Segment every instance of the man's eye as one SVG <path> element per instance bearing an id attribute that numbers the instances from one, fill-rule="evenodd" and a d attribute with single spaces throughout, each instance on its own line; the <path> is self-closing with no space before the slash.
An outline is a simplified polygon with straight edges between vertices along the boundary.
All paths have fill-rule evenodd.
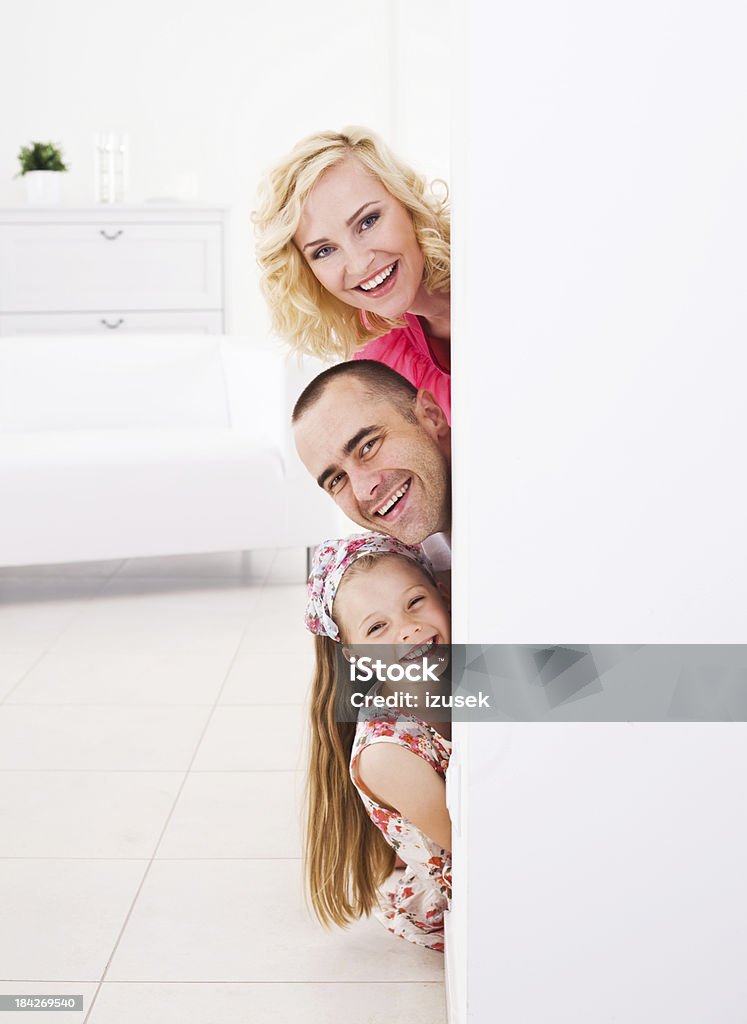
<path id="1" fill-rule="evenodd" d="M 312 258 L 315 260 L 319 259 L 323 259 L 333 251 L 333 246 L 325 245 L 314 251 Z"/>
<path id="2" fill-rule="evenodd" d="M 372 438 L 363 445 L 361 449 L 361 455 L 365 455 L 369 454 L 374 445 L 375 445 L 380 438 Z"/>
<path id="3" fill-rule="evenodd" d="M 332 478 L 329 483 L 329 489 L 334 490 L 338 484 L 344 479 L 345 473 L 339 473 Z"/>
<path id="4" fill-rule="evenodd" d="M 376 223 L 379 218 L 380 214 L 378 213 L 373 213 L 364 218 L 361 222 L 360 226 L 362 230 L 368 230 Z"/>

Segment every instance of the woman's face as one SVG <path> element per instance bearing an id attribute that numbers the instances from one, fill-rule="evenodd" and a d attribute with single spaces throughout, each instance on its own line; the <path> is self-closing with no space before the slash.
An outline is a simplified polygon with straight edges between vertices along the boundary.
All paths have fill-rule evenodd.
<path id="1" fill-rule="evenodd" d="M 311 191 L 304 205 L 298 229 L 293 239 L 315 276 L 326 290 L 348 305 L 395 319 L 411 308 L 422 285 L 424 262 L 409 212 L 354 156 L 349 156 L 322 174 Z"/>

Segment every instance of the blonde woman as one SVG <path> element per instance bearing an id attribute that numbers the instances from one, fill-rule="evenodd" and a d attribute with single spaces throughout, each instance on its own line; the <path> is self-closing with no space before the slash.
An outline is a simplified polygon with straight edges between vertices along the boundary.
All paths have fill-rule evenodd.
<path id="1" fill-rule="evenodd" d="M 254 216 L 258 239 L 257 254 L 262 273 L 262 284 L 276 331 L 298 349 L 325 359 L 367 358 L 388 364 L 418 388 L 431 391 L 450 421 L 450 223 L 446 201 L 429 190 L 424 179 L 392 154 L 380 139 L 366 129 L 355 127 L 338 132 L 323 132 L 304 139 L 268 175 L 262 187 L 260 205 Z"/>

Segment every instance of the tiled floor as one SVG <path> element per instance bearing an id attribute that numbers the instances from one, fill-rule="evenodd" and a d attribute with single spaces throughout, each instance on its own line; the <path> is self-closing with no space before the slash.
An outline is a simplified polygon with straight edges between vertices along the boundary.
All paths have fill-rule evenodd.
<path id="1" fill-rule="evenodd" d="M 65 1014 L 64 1020 L 98 1024 L 288 1024 L 333 1024 L 353 1020 L 374 1024 L 438 1024 L 445 1021 L 442 957 L 390 937 L 374 919 L 344 930 L 325 931 L 308 915 L 303 896 L 299 823 L 305 753 L 305 701 L 311 670 L 311 644 L 301 625 L 305 552 L 294 550 L 0 570 L 0 994 L 83 994 L 85 1011 Z M 2 1012 L 2 1024 L 29 1021 L 27 1012 Z M 44 1011 L 33 1014 L 35 1024 L 62 1019 Z"/>

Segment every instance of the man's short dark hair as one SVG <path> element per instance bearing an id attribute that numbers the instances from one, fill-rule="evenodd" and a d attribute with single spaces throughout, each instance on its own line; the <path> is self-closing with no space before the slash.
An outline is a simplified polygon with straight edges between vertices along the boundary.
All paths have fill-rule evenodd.
<path id="1" fill-rule="evenodd" d="M 322 396 L 329 384 L 337 378 L 348 377 L 362 383 L 370 396 L 382 398 L 396 407 L 404 419 L 410 422 L 417 422 L 413 407 L 418 391 L 409 381 L 385 364 L 371 360 L 354 360 L 337 364 L 320 373 L 304 390 L 296 402 L 292 416 L 292 422 L 296 423 Z"/>

